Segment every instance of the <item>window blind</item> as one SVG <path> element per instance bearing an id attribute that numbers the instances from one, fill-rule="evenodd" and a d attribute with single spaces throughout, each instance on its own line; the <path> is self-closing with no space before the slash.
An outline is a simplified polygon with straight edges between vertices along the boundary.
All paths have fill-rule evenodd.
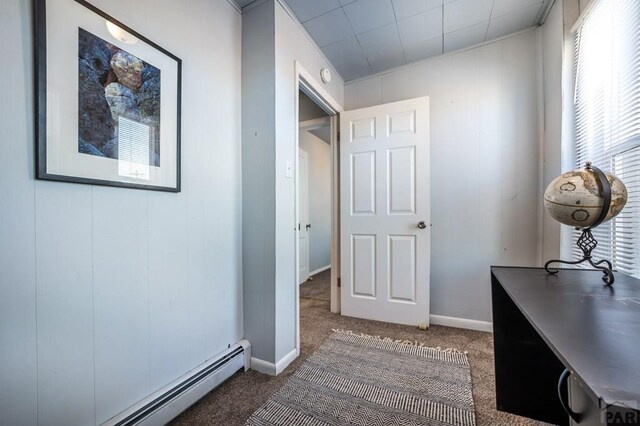
<path id="1" fill-rule="evenodd" d="M 610 259 L 617 271 L 640 277 L 640 17 L 640 0 L 595 0 L 595 4 L 589 10 L 577 27 L 574 56 L 575 76 L 574 110 L 575 138 L 575 168 L 583 167 L 586 161 L 591 161 L 596 166 L 619 177 L 627 187 L 630 196 L 626 207 L 618 217 L 596 228 L 593 233 L 599 244 L 593 255 L 597 258 Z M 573 246 L 572 257 L 580 259 L 582 254 L 577 247 Z M 575 230 L 572 234 L 574 242 L 580 233 Z"/>

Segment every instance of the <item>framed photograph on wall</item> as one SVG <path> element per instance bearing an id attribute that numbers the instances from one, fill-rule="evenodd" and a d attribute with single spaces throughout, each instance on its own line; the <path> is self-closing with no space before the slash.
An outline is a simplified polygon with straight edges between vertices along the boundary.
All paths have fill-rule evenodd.
<path id="1" fill-rule="evenodd" d="M 176 192 L 180 191 L 181 60 L 177 57 L 127 26 L 84 0 L 33 0 L 35 20 L 36 102 L 36 171 L 39 179 Z"/>

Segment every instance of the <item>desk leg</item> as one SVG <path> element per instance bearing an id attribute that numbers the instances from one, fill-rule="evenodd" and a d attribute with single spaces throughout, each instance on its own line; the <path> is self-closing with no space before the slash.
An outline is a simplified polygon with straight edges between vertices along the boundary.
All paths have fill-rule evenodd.
<path id="1" fill-rule="evenodd" d="M 557 384 L 564 367 L 544 341 L 527 320 L 502 287 L 498 280 L 492 275 L 492 295 L 497 409 L 503 411 L 562 426 L 569 425 L 569 418 L 562 408 L 557 396 Z"/>
<path id="2" fill-rule="evenodd" d="M 571 426 L 639 426 L 640 424 L 640 411 L 623 407 L 616 405 L 599 407 L 599 403 L 591 399 L 582 388 L 575 378 L 570 377 L 568 381 L 569 387 L 570 404 L 572 409 L 580 415 L 579 423 L 572 421 Z M 626 401 L 633 406 L 637 405 L 637 401 Z M 624 401 L 617 401 L 618 405 Z"/>

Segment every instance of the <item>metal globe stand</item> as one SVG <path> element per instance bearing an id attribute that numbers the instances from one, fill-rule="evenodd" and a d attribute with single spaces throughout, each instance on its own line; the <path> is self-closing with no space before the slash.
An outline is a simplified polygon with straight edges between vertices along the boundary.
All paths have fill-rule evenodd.
<path id="1" fill-rule="evenodd" d="M 587 162 L 585 168 L 594 172 L 602 187 L 603 203 L 602 209 L 596 221 L 590 226 L 582 230 L 582 234 L 578 239 L 576 244 L 583 251 L 583 258 L 576 261 L 554 260 L 549 260 L 544 266 L 546 271 L 551 274 L 555 274 L 559 272 L 559 268 L 550 268 L 549 264 L 556 263 L 575 265 L 587 262 L 594 268 L 603 272 L 602 280 L 609 286 L 614 283 L 614 278 L 611 261 L 605 260 L 594 261 L 592 255 L 593 250 L 597 247 L 598 242 L 593 236 L 591 230 L 597 227 L 605 220 L 611 205 L 611 186 L 605 174 L 598 168 Z"/>

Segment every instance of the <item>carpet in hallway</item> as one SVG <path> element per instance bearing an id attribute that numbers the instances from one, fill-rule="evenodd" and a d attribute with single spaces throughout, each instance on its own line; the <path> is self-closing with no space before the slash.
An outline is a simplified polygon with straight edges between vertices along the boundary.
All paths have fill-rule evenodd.
<path id="1" fill-rule="evenodd" d="M 444 425 L 475 426 L 475 421 L 469 364 L 465 354 L 456 350 L 424 347 L 408 341 L 398 341 L 334 330 L 327 340 L 295 371 L 286 384 L 249 418 L 246 426 L 331 425 L 426 425 L 435 424 Z"/>
<path id="2" fill-rule="evenodd" d="M 299 288 L 300 297 L 314 299 L 330 301 L 331 299 L 330 279 L 331 269 L 327 269 L 310 277 L 309 280 L 301 284 Z"/>

